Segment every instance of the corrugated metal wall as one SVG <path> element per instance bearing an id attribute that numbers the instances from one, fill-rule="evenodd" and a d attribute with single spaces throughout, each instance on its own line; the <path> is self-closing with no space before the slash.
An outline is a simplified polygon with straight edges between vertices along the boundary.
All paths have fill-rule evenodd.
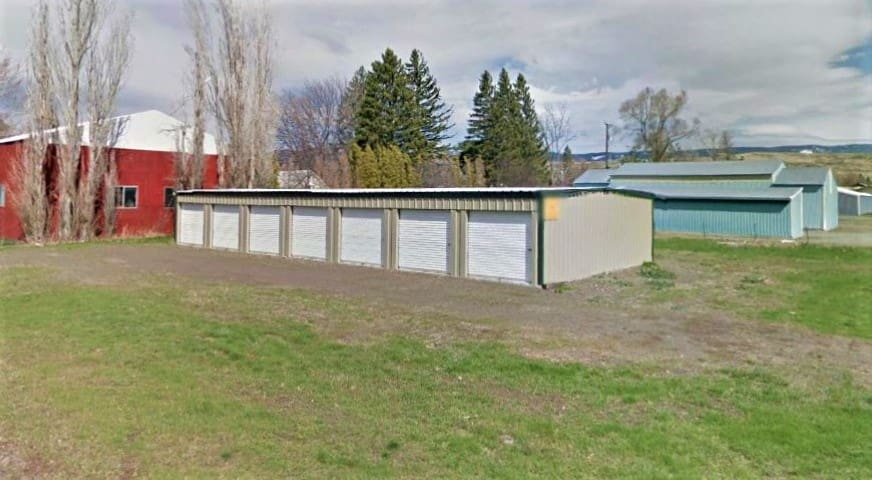
<path id="1" fill-rule="evenodd" d="M 843 215 L 858 216 L 872 213 L 872 196 L 868 195 L 855 195 L 838 192 L 839 206 L 839 213 Z"/>
<path id="2" fill-rule="evenodd" d="M 872 214 L 872 197 L 864 196 L 860 198 L 859 207 L 859 215 Z"/>
<path id="3" fill-rule="evenodd" d="M 860 215 L 860 211 L 861 197 L 849 194 L 839 193 L 838 196 L 839 213 L 843 215 L 849 215 L 853 216 Z"/>
<path id="4" fill-rule="evenodd" d="M 824 230 L 831 230 L 838 227 L 839 219 L 839 211 L 838 204 L 839 200 L 838 187 L 836 180 L 831 170 L 827 173 L 827 180 L 825 183 L 823 191 L 823 198 Z"/>
<path id="5" fill-rule="evenodd" d="M 652 201 L 648 199 L 604 193 L 593 193 L 581 196 L 550 200 L 558 202 L 558 218 L 554 220 L 544 220 L 543 279 L 544 284 L 573 280 L 597 274 L 636 266 L 652 259 Z"/>
<path id="6" fill-rule="evenodd" d="M 805 206 L 801 195 L 796 195 L 789 203 L 788 211 L 789 210 L 790 231 L 791 233 L 790 238 L 798 238 L 802 236 L 804 232 L 804 222 L 803 213 Z"/>
<path id="7" fill-rule="evenodd" d="M 806 185 L 802 187 L 802 193 L 803 217 L 805 228 L 810 229 L 823 229 L 824 215 L 824 194 L 822 186 Z"/>
<path id="8" fill-rule="evenodd" d="M 381 197 L 335 196 L 325 197 L 266 195 L 222 195 L 218 190 L 215 194 L 205 193 L 190 194 L 180 197 L 179 201 L 190 203 L 223 204 L 230 205 L 292 205 L 304 207 L 416 209 L 453 210 L 516 211 L 532 211 L 536 209 L 536 200 L 528 198 L 480 198 L 448 197 L 444 198 L 410 197 Z"/>
<path id="9" fill-rule="evenodd" d="M 655 200 L 655 227 L 656 231 L 699 233 L 705 235 L 714 235 L 762 237 L 797 238 L 802 235 L 802 197 L 798 195 L 791 201 L 727 201 L 705 200 Z"/>

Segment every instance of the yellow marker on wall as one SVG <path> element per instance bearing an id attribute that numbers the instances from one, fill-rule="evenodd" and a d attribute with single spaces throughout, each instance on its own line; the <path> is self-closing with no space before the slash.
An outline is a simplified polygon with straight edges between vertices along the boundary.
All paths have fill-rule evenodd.
<path id="1" fill-rule="evenodd" d="M 544 220 L 548 221 L 551 220 L 558 220 L 560 216 L 560 198 L 544 198 Z"/>

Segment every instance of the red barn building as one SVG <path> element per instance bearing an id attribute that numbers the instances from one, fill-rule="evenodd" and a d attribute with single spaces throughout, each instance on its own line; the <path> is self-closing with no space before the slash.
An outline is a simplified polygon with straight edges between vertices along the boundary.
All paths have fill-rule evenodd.
<path id="1" fill-rule="evenodd" d="M 176 184 L 174 169 L 179 135 L 187 127 L 180 121 L 159 111 L 151 110 L 117 118 L 121 130 L 109 153 L 109 158 L 116 163 L 117 185 L 116 203 L 117 209 L 116 232 L 120 235 L 172 234 L 174 226 L 173 189 Z M 0 139 L 0 239 L 22 240 L 25 236 L 15 207 L 15 193 L 18 189 L 13 177 L 13 165 L 18 162 L 29 134 Z M 204 188 L 213 188 L 218 186 L 217 153 L 214 137 L 207 134 L 204 141 L 205 163 Z M 83 123 L 83 154 L 88 155 L 88 123 Z"/>

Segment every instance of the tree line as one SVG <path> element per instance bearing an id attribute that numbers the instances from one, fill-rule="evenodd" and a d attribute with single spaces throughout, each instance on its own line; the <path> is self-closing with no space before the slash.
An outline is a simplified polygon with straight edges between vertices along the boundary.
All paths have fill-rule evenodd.
<path id="1" fill-rule="evenodd" d="M 576 136 L 566 105 L 545 105 L 541 119 L 524 73 L 482 71 L 462 142 L 450 145 L 453 114 L 422 51 L 413 49 L 406 60 L 388 48 L 367 67 L 361 67 L 347 80 L 337 77 L 308 81 L 299 87 L 274 93 L 274 30 L 266 5 L 252 6 L 238 0 L 184 0 L 184 10 L 191 36 L 184 48 L 189 61 L 183 79 L 184 126 L 176 132 L 175 178 L 178 188 L 202 188 L 205 169 L 203 142 L 208 128 L 216 133 L 220 186 L 245 188 L 277 186 L 277 168 L 311 171 L 332 187 L 505 186 L 566 185 L 581 171 L 568 145 Z M 111 117 L 128 70 L 133 43 L 130 12 L 112 0 L 70 0 L 61 3 L 39 0 L 32 14 L 28 59 L 19 67 L 0 54 L 0 136 L 14 131 L 3 101 L 24 90 L 25 119 L 16 129 L 32 134 L 14 170 L 17 205 L 29 241 L 44 242 L 56 222 L 59 240 L 84 240 L 114 230 L 116 171 L 110 148 L 124 127 Z M 648 161 L 668 161 L 681 157 L 681 143 L 700 137 L 713 158 L 730 160 L 732 139 L 728 132 L 703 131 L 698 122 L 682 119 L 688 95 L 647 88 L 619 106 L 623 136 L 633 144 L 632 158 Z M 83 119 L 89 119 L 88 158 L 83 155 Z"/>
<path id="2" fill-rule="evenodd" d="M 482 74 L 482 81 L 475 96 L 476 108 L 470 118 L 467 138 L 457 149 L 447 145 L 453 110 L 443 99 L 437 82 L 422 52 L 415 48 L 405 61 L 389 48 L 367 68 L 359 68 L 348 83 L 332 78 L 305 84 L 300 88 L 283 92 L 278 141 L 284 162 L 297 168 L 314 170 L 333 186 L 375 187 L 537 185 L 549 183 L 545 137 L 525 77 L 519 73 L 513 83 L 507 70 L 502 70 L 495 84 L 487 71 Z"/>

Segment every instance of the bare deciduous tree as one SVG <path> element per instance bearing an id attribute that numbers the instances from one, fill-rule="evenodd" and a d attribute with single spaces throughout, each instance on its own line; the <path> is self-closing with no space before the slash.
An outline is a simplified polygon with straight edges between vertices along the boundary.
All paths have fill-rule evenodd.
<path id="1" fill-rule="evenodd" d="M 720 131 L 708 129 L 700 132 L 700 140 L 704 150 L 713 161 L 734 160 L 733 147 L 734 149 L 732 133 L 727 130 Z"/>
<path id="2" fill-rule="evenodd" d="M 313 171 L 330 185 L 336 187 L 347 186 L 337 174 L 342 168 L 341 162 L 347 161 L 347 146 L 351 139 L 351 132 L 347 125 L 352 121 L 351 113 L 346 107 L 347 82 L 335 77 L 316 81 L 307 81 L 301 88 L 284 91 L 281 100 L 281 111 L 277 132 L 277 142 L 281 152 L 281 160 L 290 169 L 305 169 Z"/>
<path id="3" fill-rule="evenodd" d="M 0 50 L 0 138 L 12 133 L 13 127 L 11 123 L 11 114 L 10 110 L 17 96 L 17 90 L 20 84 L 20 80 L 18 67 L 10 58 L 6 56 Z"/>
<path id="4" fill-rule="evenodd" d="M 29 79 L 27 86 L 27 108 L 30 113 L 28 120 L 29 140 L 25 142 L 18 162 L 14 164 L 12 172 L 14 189 L 13 202 L 21 220 L 26 242 L 40 244 L 45 242 L 48 232 L 49 204 L 46 173 L 49 149 L 49 131 L 57 126 L 52 93 L 53 87 L 51 51 L 48 47 L 50 32 L 48 3 L 40 2 L 34 9 L 32 27 L 30 38 Z"/>
<path id="5" fill-rule="evenodd" d="M 58 26 L 58 36 L 45 47 L 53 50 L 51 70 L 60 121 L 65 126 L 62 139 L 58 144 L 58 165 L 56 195 L 60 212 L 59 236 L 63 241 L 74 238 L 76 227 L 74 223 L 79 215 L 78 175 L 81 167 L 82 141 L 83 126 L 79 123 L 81 118 L 83 98 L 85 91 L 83 86 L 89 49 L 93 48 L 101 12 L 101 5 L 95 0 L 66 0 L 58 5 L 54 15 Z"/>
<path id="6" fill-rule="evenodd" d="M 97 210 L 100 205 L 106 206 L 107 196 L 101 197 L 101 191 L 112 192 L 113 200 L 108 206 L 111 212 L 104 212 L 103 230 L 111 234 L 114 230 L 114 194 L 116 182 L 115 176 L 110 171 L 108 149 L 116 143 L 125 126 L 123 119 L 110 119 L 115 102 L 129 64 L 132 39 L 130 35 L 130 14 L 124 14 L 98 34 L 106 35 L 88 51 L 87 91 L 89 148 L 89 163 L 80 173 L 76 225 L 78 229 L 77 238 L 81 240 L 87 239 L 98 231 L 97 219 Z M 106 15 L 111 13 L 111 5 L 108 5 L 101 21 L 106 21 Z"/>
<path id="7" fill-rule="evenodd" d="M 190 101 L 192 121 L 190 127 L 186 126 L 177 131 L 177 153 L 175 164 L 176 188 L 181 189 L 202 188 L 205 168 L 204 153 L 204 145 L 208 103 L 207 81 L 209 77 L 209 46 L 207 38 L 207 31 L 209 24 L 209 17 L 201 0 L 186 0 L 185 8 L 189 26 L 193 35 L 193 45 L 185 48 L 190 60 L 190 69 L 186 79 L 186 87 L 190 91 L 185 101 Z"/>
<path id="8" fill-rule="evenodd" d="M 624 101 L 621 105 L 619 111 L 623 124 L 623 132 L 633 141 L 633 152 L 646 152 L 651 162 L 669 161 L 674 154 L 680 151 L 680 142 L 692 136 L 698 131 L 699 121 L 695 118 L 691 123 L 679 117 L 687 102 L 687 93 L 683 91 L 673 97 L 664 88 L 656 92 L 647 86 L 635 98 Z"/>
<path id="9" fill-rule="evenodd" d="M 558 166 L 557 161 L 561 153 L 577 135 L 572 128 L 571 119 L 566 103 L 561 103 L 556 105 L 552 104 L 545 105 L 545 112 L 542 119 L 542 128 L 547 149 L 550 156 L 550 160 L 549 164 L 552 184 L 559 184 L 565 181 L 566 171 L 565 165 L 561 162 Z"/>
<path id="10" fill-rule="evenodd" d="M 217 137 L 224 161 L 218 163 L 222 185 L 234 187 L 266 187 L 275 185 L 274 145 L 277 110 L 272 91 L 273 66 L 272 51 L 274 42 L 269 13 L 264 3 L 255 8 L 236 0 L 211 0 L 212 10 L 206 8 L 205 0 L 191 0 L 191 8 L 204 16 L 192 22 L 195 39 L 199 36 L 206 41 L 196 42 L 194 47 L 199 53 L 193 57 L 206 64 L 209 78 L 193 81 L 195 88 L 207 87 L 210 109 L 217 128 Z"/>
<path id="11" fill-rule="evenodd" d="M 97 210 L 106 204 L 106 193 L 114 191 L 114 184 L 105 184 L 111 180 L 109 161 L 106 154 L 123 126 L 110 118 L 128 64 L 131 40 L 129 15 L 116 15 L 115 4 L 110 0 L 66 0 L 56 3 L 43 0 L 35 7 L 30 53 L 30 81 L 28 95 L 30 138 L 18 172 L 22 188 L 20 206 L 21 214 L 28 238 L 38 242 L 50 228 L 39 226 L 52 218 L 50 197 L 58 209 L 58 237 L 62 240 L 86 240 L 97 232 Z M 83 115 L 89 115 L 87 144 L 84 137 L 85 125 L 80 122 Z M 50 178 L 46 166 L 53 166 L 56 178 Z M 25 207 L 24 202 L 41 202 L 39 207 Z M 83 146 L 89 146 L 89 158 L 83 158 Z M 51 155 L 53 163 L 47 164 L 47 154 Z M 103 218 L 110 221 L 113 216 L 104 214 Z M 112 225 L 103 227 L 111 232 Z M 45 220 L 40 220 L 45 210 Z"/>

